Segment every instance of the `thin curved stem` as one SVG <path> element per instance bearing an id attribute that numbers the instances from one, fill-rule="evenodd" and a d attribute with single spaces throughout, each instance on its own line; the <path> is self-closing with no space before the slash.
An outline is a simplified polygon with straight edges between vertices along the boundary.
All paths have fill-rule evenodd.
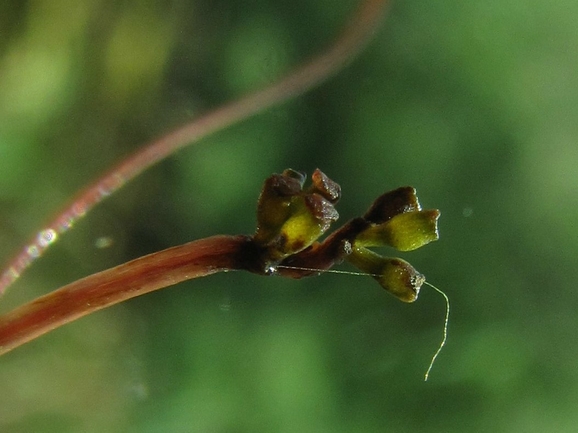
<path id="1" fill-rule="evenodd" d="M 270 107 L 302 94 L 336 72 L 357 55 L 375 32 L 388 0 L 365 0 L 361 5 L 339 37 L 329 49 L 270 86 L 230 103 L 203 116 L 150 143 L 115 167 L 102 177 L 79 193 L 65 209 L 50 223 L 36 234 L 27 245 L 8 265 L 0 277 L 0 296 L 11 285 L 34 260 L 41 256 L 46 249 L 57 240 L 58 236 L 66 232 L 93 207 L 146 169 L 186 146 L 194 143 L 212 133 L 227 127 Z"/>
<path id="2" fill-rule="evenodd" d="M 250 238 L 243 236 L 213 236 L 151 254 L 76 281 L 13 310 L 0 318 L 0 355 L 9 351 L 54 329 L 96 311 L 137 296 L 187 280 L 210 275 L 222 271 L 244 269 L 245 263 L 253 248 Z"/>

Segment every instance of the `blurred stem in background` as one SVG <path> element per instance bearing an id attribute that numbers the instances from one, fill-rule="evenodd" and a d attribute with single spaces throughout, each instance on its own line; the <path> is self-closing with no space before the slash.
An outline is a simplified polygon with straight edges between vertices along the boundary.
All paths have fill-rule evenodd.
<path id="1" fill-rule="evenodd" d="M 115 192 L 144 170 L 184 147 L 194 143 L 211 133 L 227 127 L 258 112 L 301 94 L 336 72 L 361 51 L 365 44 L 375 32 L 388 0 L 365 0 L 333 45 L 327 50 L 274 84 L 215 110 L 150 143 L 115 167 L 108 173 L 84 190 L 46 227 L 39 231 L 29 243 L 8 265 L 0 278 L 0 296 L 22 273 L 37 258 L 78 220 L 84 216 L 98 203 Z"/>

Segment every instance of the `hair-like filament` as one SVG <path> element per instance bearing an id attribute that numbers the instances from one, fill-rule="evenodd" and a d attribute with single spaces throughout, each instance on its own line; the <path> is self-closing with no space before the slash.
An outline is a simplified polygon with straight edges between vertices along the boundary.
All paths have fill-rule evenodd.
<path id="1" fill-rule="evenodd" d="M 437 358 L 447 341 L 450 308 L 450 304 L 448 296 L 443 291 L 427 281 L 423 282 L 436 291 L 444 298 L 446 305 L 446 310 L 443 329 L 443 337 L 436 351 L 432 357 L 424 376 L 424 381 L 428 381 L 430 373 Z M 370 276 L 374 277 L 379 275 L 370 274 L 361 272 L 355 272 L 329 269 L 325 270 L 316 269 L 312 268 L 277 265 L 276 268 L 281 268 L 294 269 L 306 271 L 311 271 L 321 273 L 331 273 L 361 276 Z"/>
<path id="2" fill-rule="evenodd" d="M 445 301 L 446 305 L 446 310 L 444 322 L 443 333 L 443 337 L 438 348 L 434 354 L 431 360 L 427 370 L 424 376 L 424 381 L 428 380 L 431 370 L 436 359 L 445 345 L 447 340 L 447 333 L 449 320 L 450 308 L 450 304 L 448 296 L 441 290 L 429 282 L 426 281 L 423 283 L 429 286 L 442 295 Z"/>

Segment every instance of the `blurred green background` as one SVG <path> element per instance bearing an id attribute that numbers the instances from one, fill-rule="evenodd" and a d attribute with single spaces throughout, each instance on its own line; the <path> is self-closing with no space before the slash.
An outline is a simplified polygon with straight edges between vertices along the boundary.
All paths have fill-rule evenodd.
<path id="1" fill-rule="evenodd" d="M 213 234 L 253 232 L 256 200 L 264 177 L 289 167 L 311 173 L 317 166 L 342 185 L 341 220 L 362 214 L 377 195 L 403 185 L 415 186 L 424 207 L 441 209 L 440 241 L 403 256 L 450 296 L 452 303 L 449 340 L 426 384 L 422 377 L 442 335 L 443 298 L 425 287 L 417 303 L 406 306 L 382 291 L 371 278 L 328 274 L 298 281 L 233 272 L 185 283 L 125 303 L 70 324 L 0 358 L 0 430 L 4 432 L 477 432 L 575 432 L 578 428 L 578 328 L 576 279 L 578 144 L 578 2 L 521 0 L 480 1 L 396 1 L 373 43 L 349 68 L 308 94 L 203 140 L 151 169 L 95 209 L 43 257 L 9 291 L 0 303 L 0 312 L 74 280 L 144 254 Z M 203 1 L 9 0 L 0 5 L 0 262 L 5 263 L 77 190 L 149 140 L 229 100 L 268 83 L 328 45 L 357 4 L 353 1 Z"/>

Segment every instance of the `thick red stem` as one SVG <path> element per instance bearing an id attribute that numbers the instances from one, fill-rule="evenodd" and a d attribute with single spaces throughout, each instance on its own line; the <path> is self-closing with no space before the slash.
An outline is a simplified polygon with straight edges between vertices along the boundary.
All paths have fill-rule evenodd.
<path id="1" fill-rule="evenodd" d="M 220 271 L 229 270 L 245 269 L 247 260 L 253 256 L 254 247 L 249 237 L 243 236 L 214 236 L 171 248 L 139 258 L 113 268 L 86 277 L 47 294 L 13 310 L 0 318 L 0 355 L 65 324 L 96 311 L 137 296 L 187 280 L 210 275 Z"/>

